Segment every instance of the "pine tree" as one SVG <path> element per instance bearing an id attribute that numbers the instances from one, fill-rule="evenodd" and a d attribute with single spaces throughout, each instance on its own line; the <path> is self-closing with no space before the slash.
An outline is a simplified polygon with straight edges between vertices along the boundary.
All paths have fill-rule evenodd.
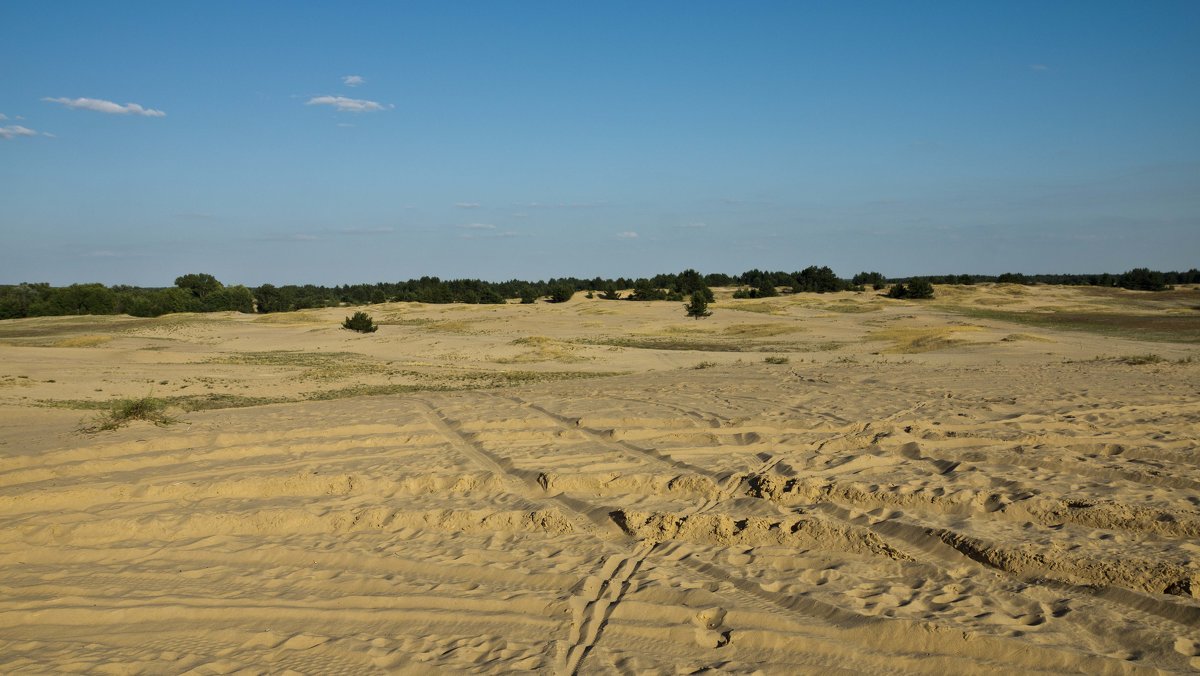
<path id="1" fill-rule="evenodd" d="M 690 303 L 684 305 L 687 315 L 696 319 L 704 318 L 709 316 L 713 313 L 707 309 L 708 303 L 704 293 L 700 290 L 693 292 Z"/>

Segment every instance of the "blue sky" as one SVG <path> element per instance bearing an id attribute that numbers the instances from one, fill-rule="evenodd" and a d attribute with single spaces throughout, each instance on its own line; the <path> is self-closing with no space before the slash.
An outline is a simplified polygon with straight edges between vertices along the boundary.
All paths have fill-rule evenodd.
<path id="1" fill-rule="evenodd" d="M 1185 269 L 1200 265 L 1200 2 L 810 2 L 687 3 L 441 2 L 436 3 L 58 2 L 0 3 L 0 281 L 169 285 L 178 274 L 207 271 L 227 283 L 355 283 L 437 276 L 489 279 L 650 275 L 693 267 L 709 273 L 829 265 L 842 276 L 873 269 L 888 274 L 1123 271 L 1130 268 Z"/>

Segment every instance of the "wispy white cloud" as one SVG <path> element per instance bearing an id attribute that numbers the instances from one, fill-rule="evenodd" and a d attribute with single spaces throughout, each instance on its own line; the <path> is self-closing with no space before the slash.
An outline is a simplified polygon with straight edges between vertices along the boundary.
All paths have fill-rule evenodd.
<path id="1" fill-rule="evenodd" d="M 0 138 L 6 140 L 10 140 L 17 137 L 26 137 L 37 136 L 39 132 L 20 125 L 10 125 L 8 126 L 0 126 Z"/>
<path id="2" fill-rule="evenodd" d="M 356 126 L 352 123 L 339 122 L 336 126 L 342 128 L 352 128 Z"/>
<path id="3" fill-rule="evenodd" d="M 1039 64 L 1032 64 L 1029 66 L 1031 70 L 1038 71 L 1048 71 L 1049 69 L 1048 65 L 1037 63 Z"/>
<path id="4" fill-rule="evenodd" d="M 480 207 L 480 203 L 470 202 L 459 202 L 454 205 L 455 207 L 463 209 L 476 209 Z"/>
<path id="5" fill-rule="evenodd" d="M 150 117 L 165 117 L 166 113 L 160 110 L 146 108 L 136 103 L 118 104 L 114 102 L 100 99 L 84 98 L 71 99 L 64 97 L 53 98 L 45 96 L 41 101 L 59 103 L 69 108 L 89 110 L 111 114 L 131 114 Z"/>
<path id="6" fill-rule="evenodd" d="M 358 87 L 366 82 L 362 76 L 356 75 L 347 75 L 342 77 L 342 80 L 345 85 L 351 87 Z"/>
<path id="7" fill-rule="evenodd" d="M 471 232 L 462 233 L 458 235 L 459 239 L 469 240 L 476 239 L 507 238 L 518 237 L 520 233 L 510 230 L 497 232 L 490 230 L 484 229 Z"/>
<path id="8" fill-rule="evenodd" d="M 617 239 L 637 239 L 639 236 L 637 232 L 631 231 L 624 231 L 616 234 Z"/>
<path id="9" fill-rule="evenodd" d="M 683 229 L 703 229 L 707 227 L 707 224 L 703 222 L 690 222 L 692 223 L 681 224 L 676 227 Z"/>
<path id="10" fill-rule="evenodd" d="M 496 228 L 495 224 L 485 223 L 471 223 L 458 226 L 465 229 L 480 230 L 495 230 Z"/>
<path id="11" fill-rule="evenodd" d="M 346 235 L 362 236 L 371 235 L 387 234 L 395 232 L 395 227 L 383 226 L 380 227 L 345 228 L 338 231 L 338 233 Z"/>
<path id="12" fill-rule="evenodd" d="M 274 234 L 268 234 L 255 238 L 255 241 L 266 242 L 304 242 L 315 241 L 319 239 L 317 236 L 305 233 L 278 233 Z"/>
<path id="13" fill-rule="evenodd" d="M 390 108 L 394 108 L 394 106 L 386 106 L 380 103 L 374 101 L 337 96 L 321 96 L 312 98 L 307 101 L 306 105 L 327 105 L 332 106 L 337 110 L 341 112 L 352 112 L 356 113 L 380 111 Z"/>
<path id="14" fill-rule="evenodd" d="M 7 116 L 1 113 L 0 114 L 0 121 L 4 121 L 8 119 Z"/>

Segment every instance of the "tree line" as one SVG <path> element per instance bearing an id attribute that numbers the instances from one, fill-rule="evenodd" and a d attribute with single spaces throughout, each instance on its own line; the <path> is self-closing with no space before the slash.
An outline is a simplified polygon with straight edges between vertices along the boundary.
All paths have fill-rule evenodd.
<path id="1" fill-rule="evenodd" d="M 536 282 L 517 280 L 490 282 L 474 279 L 445 280 L 428 276 L 406 281 L 333 286 L 264 284 L 253 288 L 240 285 L 225 285 L 211 275 L 200 273 L 181 275 L 172 287 L 152 288 L 92 283 L 53 287 L 46 283 L 27 283 L 0 286 L 0 319 L 55 315 L 120 314 L 147 317 L 180 312 L 234 311 L 267 313 L 346 305 L 362 305 L 394 301 L 479 304 L 504 303 L 512 298 L 530 304 L 540 299 L 562 303 L 579 291 L 606 300 L 654 301 L 687 299 L 699 291 L 711 303 L 713 287 L 736 287 L 735 298 L 756 298 L 788 293 L 881 289 L 892 283 L 893 297 L 921 297 L 928 284 L 970 284 L 982 282 L 1101 286 L 1153 291 L 1166 289 L 1174 284 L 1200 284 L 1200 270 L 1162 272 L 1139 268 L 1120 274 L 1074 275 L 1028 275 L 1013 272 L 995 276 L 963 274 L 890 279 L 877 272 L 862 272 L 849 279 L 841 279 L 828 267 L 811 266 L 797 272 L 750 270 L 738 275 L 700 273 L 692 269 L 644 278 L 554 278 Z M 914 281 L 920 293 L 912 295 Z"/>

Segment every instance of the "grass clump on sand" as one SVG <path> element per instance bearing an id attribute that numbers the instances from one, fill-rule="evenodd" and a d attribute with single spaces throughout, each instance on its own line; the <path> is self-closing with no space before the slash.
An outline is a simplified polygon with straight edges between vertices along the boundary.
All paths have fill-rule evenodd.
<path id="1" fill-rule="evenodd" d="M 780 365 L 789 363 L 789 358 L 786 356 L 769 356 L 764 358 L 764 362 L 768 364 L 776 365 Z"/>
<path id="2" fill-rule="evenodd" d="M 117 429 L 135 420 L 141 420 L 153 423 L 158 426 L 166 426 L 180 421 L 166 414 L 167 402 L 151 397 L 144 397 L 139 399 L 124 399 L 113 402 L 110 409 L 96 417 L 91 424 L 82 426 L 79 431 L 90 433 L 95 433 Z"/>
<path id="3" fill-rule="evenodd" d="M 1162 363 L 1167 360 L 1157 354 L 1148 353 L 1146 354 L 1121 356 L 1114 360 L 1120 363 L 1130 365 L 1145 365 Z"/>

